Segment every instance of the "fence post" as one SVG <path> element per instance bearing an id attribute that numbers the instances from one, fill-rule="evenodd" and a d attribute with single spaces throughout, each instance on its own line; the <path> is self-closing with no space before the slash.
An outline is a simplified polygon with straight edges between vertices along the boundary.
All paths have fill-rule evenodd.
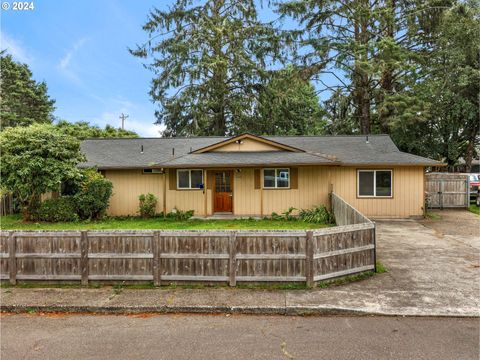
<path id="1" fill-rule="evenodd" d="M 161 284 L 161 267 L 160 248 L 161 250 L 160 243 L 160 231 L 155 231 L 154 234 L 152 241 L 153 263 L 152 270 L 153 268 L 153 278 L 154 286 L 160 286 Z"/>
<path id="2" fill-rule="evenodd" d="M 466 190 L 467 188 L 466 195 L 466 202 L 465 206 L 468 210 L 470 203 L 470 176 L 468 175 L 466 175 Z"/>
<path id="3" fill-rule="evenodd" d="M 306 234 L 306 253 L 305 268 L 306 284 L 309 288 L 314 286 L 314 262 L 313 255 L 314 257 L 313 231 L 307 231 Z"/>
<path id="4" fill-rule="evenodd" d="M 17 268 L 16 257 L 16 238 L 14 232 L 15 231 L 10 231 L 9 234 L 8 238 L 9 258 L 9 276 L 10 284 L 15 285 L 16 283 Z"/>
<path id="5" fill-rule="evenodd" d="M 229 285 L 232 287 L 236 286 L 236 232 L 232 231 L 229 236 Z"/>
<path id="6" fill-rule="evenodd" d="M 440 183 L 439 200 L 439 205 L 441 210 L 443 210 L 443 198 L 444 184 L 444 180 L 442 179 L 440 179 Z"/>
<path id="7" fill-rule="evenodd" d="M 377 223 L 373 222 L 373 236 L 374 254 L 374 272 L 377 273 L 377 269 L 376 252 L 376 224 Z"/>
<path id="8" fill-rule="evenodd" d="M 330 212 L 334 211 L 333 210 L 333 191 L 332 187 L 333 188 L 332 184 L 329 184 L 328 201 L 327 206 L 327 210 Z"/>
<path id="9" fill-rule="evenodd" d="M 88 284 L 89 269 L 88 250 L 88 236 L 87 231 L 81 231 L 80 246 L 81 256 L 80 260 L 81 278 L 81 283 L 83 286 L 87 286 Z"/>

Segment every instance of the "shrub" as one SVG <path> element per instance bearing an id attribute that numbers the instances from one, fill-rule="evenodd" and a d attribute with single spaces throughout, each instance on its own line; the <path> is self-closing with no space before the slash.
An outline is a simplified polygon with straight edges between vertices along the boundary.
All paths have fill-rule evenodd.
<path id="1" fill-rule="evenodd" d="M 109 201 L 112 194 L 113 185 L 110 181 L 106 179 L 94 169 L 90 169 L 85 171 L 84 172 L 79 187 L 79 191 L 73 196 L 77 207 L 77 213 L 81 219 L 98 219 L 104 216 L 109 204 Z"/>
<path id="2" fill-rule="evenodd" d="M 49 124 L 34 124 L 29 126 L 17 126 L 4 128 L 0 133 L 0 151 L 1 155 L 0 182 L 1 187 L 10 190 L 21 205 L 24 220 L 35 220 L 38 216 L 41 194 L 58 190 L 59 183 L 65 178 L 76 178 L 79 174 L 77 163 L 85 160 L 80 150 L 80 141 L 70 136 L 62 134 L 53 126 Z M 22 109 L 26 106 L 24 99 L 18 102 Z M 4 125 L 4 106 L 2 100 L 2 124 Z M 33 107 L 40 111 L 38 103 L 32 104 Z M 28 125 L 33 118 L 27 121 L 24 125 Z"/>
<path id="3" fill-rule="evenodd" d="M 334 219 L 333 214 L 330 213 L 324 205 L 320 205 L 310 209 L 304 209 L 300 210 L 299 215 L 300 219 L 306 222 L 312 223 L 316 223 L 329 224 L 334 223 Z"/>
<path id="4" fill-rule="evenodd" d="M 282 220 L 283 218 L 282 216 L 275 212 L 272 212 L 270 216 L 270 219 L 275 220 Z M 268 219 L 268 217 L 265 217 L 265 219 Z"/>
<path id="5" fill-rule="evenodd" d="M 285 220 L 289 221 L 297 219 L 296 218 L 296 216 L 292 215 L 293 211 L 297 210 L 296 208 L 292 207 L 290 207 L 290 208 L 281 214 L 274 212 L 271 213 L 270 218 L 272 220 Z"/>
<path id="6" fill-rule="evenodd" d="M 193 216 L 194 214 L 194 210 L 183 211 L 175 208 L 172 211 L 167 214 L 167 218 L 169 218 L 180 221 L 187 220 Z"/>
<path id="7" fill-rule="evenodd" d="M 147 218 L 154 217 L 156 213 L 157 198 L 153 195 L 153 194 L 149 193 L 147 194 L 143 194 L 139 196 L 139 212 L 141 217 Z"/>
<path id="8" fill-rule="evenodd" d="M 51 222 L 65 222 L 78 221 L 79 217 L 76 212 L 76 205 L 73 197 L 69 196 L 63 196 L 65 197 L 54 198 L 48 199 L 42 202 L 40 206 L 38 215 L 39 219 L 44 221 Z"/>
<path id="9" fill-rule="evenodd" d="M 284 219 L 290 221 L 290 220 L 294 220 L 297 218 L 293 215 L 292 214 L 294 210 L 295 212 L 296 208 L 292 207 L 290 207 L 287 211 L 283 212 L 282 215 Z"/>

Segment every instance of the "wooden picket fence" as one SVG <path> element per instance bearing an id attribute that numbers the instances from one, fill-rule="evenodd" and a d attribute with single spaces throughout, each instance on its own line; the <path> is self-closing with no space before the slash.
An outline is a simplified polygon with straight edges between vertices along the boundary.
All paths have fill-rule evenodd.
<path id="1" fill-rule="evenodd" d="M 0 231 L 0 278 L 14 284 L 18 281 L 79 282 L 84 285 L 93 282 L 153 281 L 155 285 L 176 282 L 224 282 L 234 286 L 239 282 L 305 282 L 312 287 L 316 282 L 375 269 L 375 224 L 368 222 L 307 231 Z"/>

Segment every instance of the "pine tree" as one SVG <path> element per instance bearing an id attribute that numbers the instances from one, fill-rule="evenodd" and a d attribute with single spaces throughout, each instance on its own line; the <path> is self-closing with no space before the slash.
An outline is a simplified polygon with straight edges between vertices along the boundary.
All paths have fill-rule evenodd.
<path id="1" fill-rule="evenodd" d="M 414 121 L 404 121 L 404 125 L 395 127 L 392 135 L 401 148 L 409 146 L 411 151 L 424 155 L 444 159 L 452 169 L 461 156 L 465 159 L 466 167 L 469 172 L 476 145 L 479 143 L 480 115 L 480 105 L 479 101 L 480 87 L 480 62 L 478 56 L 480 52 L 480 23 L 478 16 L 480 8 L 477 1 L 467 1 L 442 12 L 441 18 L 435 20 L 435 29 L 429 41 L 429 48 L 428 63 L 421 69 L 420 80 L 416 82 L 412 90 L 422 103 L 424 107 L 415 115 L 410 116 Z M 421 139 L 414 141 L 410 139 Z"/>
<path id="2" fill-rule="evenodd" d="M 47 90 L 47 86 L 45 82 L 36 82 L 32 77 L 32 73 L 27 65 L 18 63 L 13 60 L 11 55 L 6 54 L 5 51 L 0 51 L 0 58 L 1 77 L 0 86 L 0 126 L 3 131 L 6 127 L 23 126 L 27 126 L 34 123 L 52 123 L 53 117 L 54 105 L 55 101 L 48 96 Z"/>
<path id="3" fill-rule="evenodd" d="M 149 36 L 148 42 L 129 51 L 136 56 L 153 60 L 147 67 L 154 72 L 150 94 L 152 98 L 160 107 L 156 113 L 157 123 L 166 125 L 165 136 L 192 135 L 225 135 L 233 132 L 254 115 L 255 104 L 260 84 L 265 81 L 267 63 L 278 47 L 278 39 L 274 30 L 270 25 L 261 23 L 257 18 L 257 11 L 253 0 L 214 0 L 204 1 L 179 0 L 167 11 L 155 9 L 150 13 L 148 22 L 143 27 Z"/>
<path id="4" fill-rule="evenodd" d="M 295 0 L 281 3 L 278 7 L 278 12 L 284 16 L 290 16 L 297 20 L 301 27 L 301 31 L 293 31 L 297 38 L 296 46 L 302 48 L 299 52 L 301 64 L 312 80 L 317 81 L 325 88 L 338 96 L 342 95 L 351 98 L 350 105 L 354 108 L 352 112 L 361 133 L 371 133 L 371 113 L 373 78 L 373 58 L 375 54 L 375 43 L 378 32 L 378 23 L 377 14 L 371 7 L 370 0 L 323 0 L 319 1 Z M 321 80 L 324 74 L 329 74 L 337 79 L 337 85 L 330 85 Z"/>
<path id="5" fill-rule="evenodd" d="M 344 107 L 340 114 L 352 117 L 352 120 L 332 117 L 330 131 L 341 129 L 350 132 L 360 132 L 366 134 L 372 132 L 389 132 L 394 124 L 404 119 L 403 113 L 399 116 L 399 108 L 421 108 L 419 100 L 410 90 L 417 80 L 419 71 L 427 62 L 430 38 L 441 15 L 451 4 L 452 0 L 322 0 L 318 1 L 294 0 L 280 3 L 277 10 L 284 16 L 290 16 L 297 20 L 302 28 L 293 32 L 297 37 L 297 44 L 302 64 L 323 89 L 331 92 L 332 98 L 327 102 L 327 106 Z M 325 83 L 326 74 L 336 78 L 336 84 Z M 350 130 L 344 127 L 348 124 L 354 125 Z M 337 127 L 336 121 L 342 122 Z"/>
<path id="6" fill-rule="evenodd" d="M 237 133 L 249 132 L 261 135 L 311 135 L 324 133 L 326 123 L 325 116 L 315 89 L 310 81 L 304 79 L 301 75 L 298 69 L 293 66 L 289 66 L 280 70 L 272 71 L 265 85 L 260 88 L 256 111 L 256 116 L 242 124 L 242 127 L 237 129 Z"/>

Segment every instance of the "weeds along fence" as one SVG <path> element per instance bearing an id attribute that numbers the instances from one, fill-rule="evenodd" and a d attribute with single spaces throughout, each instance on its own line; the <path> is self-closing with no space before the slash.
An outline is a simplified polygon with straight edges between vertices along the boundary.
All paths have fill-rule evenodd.
<path id="1" fill-rule="evenodd" d="M 85 286 L 90 282 L 124 282 L 153 281 L 155 285 L 177 282 L 224 282 L 234 286 L 239 282 L 304 282 L 313 287 L 316 282 L 375 269 L 375 225 L 369 221 L 361 224 L 352 224 L 309 231 L 0 231 L 0 278 L 13 284 L 18 281 L 79 282 Z"/>

